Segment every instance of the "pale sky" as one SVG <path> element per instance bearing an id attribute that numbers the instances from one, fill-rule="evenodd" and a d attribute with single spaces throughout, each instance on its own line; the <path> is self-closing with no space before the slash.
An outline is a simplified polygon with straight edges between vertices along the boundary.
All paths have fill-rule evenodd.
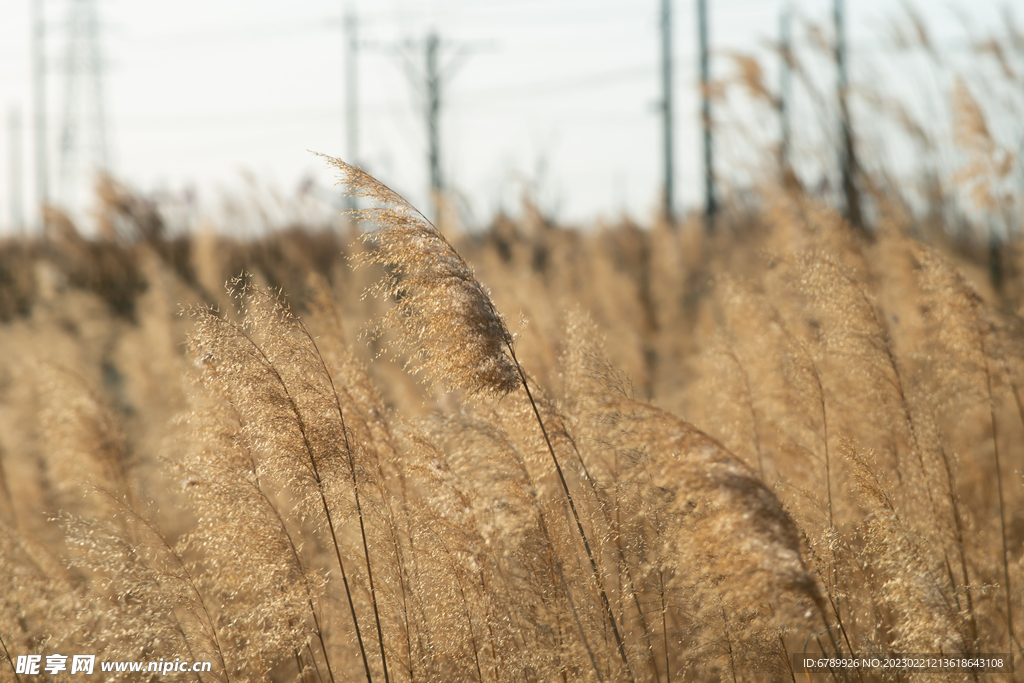
<path id="1" fill-rule="evenodd" d="M 541 207 L 566 222 L 579 224 L 629 213 L 645 223 L 658 203 L 661 181 L 658 0 L 435 0 L 349 1 L 360 25 L 360 154 L 357 161 L 422 208 L 427 209 L 427 141 L 422 98 L 409 79 L 408 64 L 422 70 L 423 38 L 434 29 L 443 39 L 442 64 L 458 59 L 444 90 L 441 133 L 443 170 L 450 187 L 463 198 L 472 221 L 482 225 L 499 207 L 516 211 L 525 185 L 535 182 Z M 231 193 L 274 191 L 293 195 L 305 178 L 330 187 L 334 174 L 307 149 L 346 158 L 342 26 L 343 1 L 94 0 L 100 15 L 99 39 L 104 59 L 102 89 L 113 175 L 143 193 L 196 191 L 204 207 Z M 4 125 L 0 132 L 0 234 L 11 226 L 11 111 L 21 113 L 22 206 L 28 223 L 34 223 L 34 176 L 29 48 L 30 0 L 0 0 L 0 101 Z M 676 204 L 682 210 L 701 206 L 702 170 L 698 121 L 696 0 L 674 0 Z M 761 58 L 769 88 L 775 91 L 778 64 L 766 46 L 777 39 L 783 0 L 708 0 L 714 78 L 733 72 L 729 53 L 746 51 Z M 778 122 L 766 107 L 740 103 L 717 111 L 721 122 L 716 167 L 723 181 L 741 184 L 758 174 L 765 146 L 777 139 Z M 893 71 L 887 39 L 892 20 L 902 18 L 901 3 L 884 0 L 846 0 L 852 82 Z M 48 150 L 52 194 L 59 194 L 59 136 L 64 114 L 68 6 L 73 0 L 42 0 L 47 18 Z M 955 49 L 968 43 L 960 15 L 969 16 L 979 32 L 999 30 L 1003 3 L 991 0 L 916 1 L 939 44 Z M 831 0 L 794 1 L 794 45 L 810 58 L 806 24 L 816 22 L 831 36 Z M 819 124 L 809 115 L 794 124 L 794 145 L 812 150 L 822 137 Z M 255 179 L 256 190 L 246 188 L 246 174 Z"/>

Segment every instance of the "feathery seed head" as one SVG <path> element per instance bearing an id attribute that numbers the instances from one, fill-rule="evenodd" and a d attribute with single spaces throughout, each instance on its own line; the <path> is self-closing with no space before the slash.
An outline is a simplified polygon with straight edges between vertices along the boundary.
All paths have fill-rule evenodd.
<path id="1" fill-rule="evenodd" d="M 380 264 L 387 274 L 366 293 L 394 300 L 394 306 L 370 328 L 369 335 L 377 339 L 389 331 L 395 334 L 395 346 L 411 355 L 409 363 L 429 381 L 443 381 L 451 388 L 466 390 L 470 394 L 505 395 L 516 388 L 520 381 L 516 365 L 509 353 L 513 338 L 502 316 L 497 312 L 488 292 L 475 277 L 473 271 L 435 226 L 398 194 L 365 172 L 336 158 L 324 157 L 341 172 L 340 182 L 347 186 L 349 194 L 374 200 L 375 208 L 357 211 L 355 215 L 374 226 L 362 236 L 370 248 L 354 258 L 360 264 Z"/>

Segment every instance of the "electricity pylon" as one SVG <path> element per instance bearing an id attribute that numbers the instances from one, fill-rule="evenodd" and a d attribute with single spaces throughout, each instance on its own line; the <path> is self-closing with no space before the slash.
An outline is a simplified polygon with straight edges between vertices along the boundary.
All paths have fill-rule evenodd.
<path id="1" fill-rule="evenodd" d="M 59 167 L 59 198 L 65 204 L 73 201 L 75 193 L 82 189 L 82 182 L 92 174 L 109 169 L 108 144 L 103 92 L 103 80 L 104 65 L 100 48 L 98 14 L 95 0 L 66 0 L 68 5 L 67 38 L 64 69 L 65 89 L 61 127 Z"/>

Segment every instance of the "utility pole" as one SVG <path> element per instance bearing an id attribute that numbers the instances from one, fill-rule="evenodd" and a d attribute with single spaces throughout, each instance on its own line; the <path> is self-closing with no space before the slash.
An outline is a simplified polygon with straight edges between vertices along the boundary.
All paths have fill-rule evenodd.
<path id="1" fill-rule="evenodd" d="M 445 188 L 441 162 L 440 123 L 443 90 L 455 71 L 469 51 L 464 45 L 445 64 L 441 63 L 441 50 L 446 44 L 435 31 L 430 31 L 423 44 L 424 70 L 415 67 L 407 51 L 405 55 L 407 74 L 413 85 L 419 89 L 424 99 L 424 110 L 428 140 L 428 162 L 432 200 L 432 218 L 437 222 L 440 218 L 443 192 Z M 412 48 L 414 44 L 410 41 L 405 44 L 406 49 Z"/>
<path id="2" fill-rule="evenodd" d="M 9 204 L 11 227 L 15 233 L 21 233 L 23 226 L 22 197 L 22 150 L 21 146 L 22 130 L 20 112 L 17 107 L 11 107 L 8 114 L 8 144 L 9 162 L 8 166 L 9 186 Z"/>
<path id="3" fill-rule="evenodd" d="M 45 18 L 43 0 L 32 0 L 32 74 L 34 109 L 33 131 L 34 135 L 34 155 L 36 207 L 39 213 L 40 233 L 45 229 L 45 213 L 44 208 L 49 202 L 47 151 L 46 84 L 45 69 Z"/>
<path id="4" fill-rule="evenodd" d="M 438 52 L 440 40 L 435 31 L 431 32 L 426 39 L 426 47 L 425 60 L 426 68 L 425 83 L 427 103 L 426 110 L 429 145 L 428 157 L 430 170 L 431 192 L 434 204 L 434 217 L 439 217 L 441 198 L 443 183 L 440 161 L 440 133 L 441 79 L 438 69 Z"/>
<path id="5" fill-rule="evenodd" d="M 839 109 L 841 142 L 840 163 L 842 178 L 842 185 L 845 202 L 844 210 L 845 216 L 856 228 L 863 228 L 863 224 L 858 191 L 856 185 L 857 162 L 849 113 L 847 97 L 848 87 L 844 11 L 843 0 L 833 0 L 833 8 L 836 37 L 835 42 L 835 57 L 837 69 L 837 92 Z"/>
<path id="6" fill-rule="evenodd" d="M 705 187 L 705 227 L 707 232 L 712 232 L 714 228 L 714 221 L 717 210 L 713 164 L 713 148 L 710 91 L 708 32 L 707 11 L 707 0 L 697 0 L 700 54 L 702 110 L 702 118 L 704 153 Z"/>
<path id="7" fill-rule="evenodd" d="M 80 182 L 91 172 L 108 169 L 107 133 L 103 97 L 103 66 L 99 43 L 99 27 L 95 0 L 68 0 L 68 33 L 65 57 L 65 94 L 60 153 L 60 194 L 63 202 L 72 202 L 74 190 L 80 189 Z"/>
<path id="8" fill-rule="evenodd" d="M 663 191 L 664 209 L 664 215 L 669 225 L 674 225 L 675 221 L 674 204 L 674 178 L 673 143 L 673 101 L 671 19 L 671 0 L 661 0 L 662 103 L 663 125 L 664 165 L 664 187 Z"/>
<path id="9" fill-rule="evenodd" d="M 793 60 L 791 42 L 791 8 L 787 3 L 783 8 L 780 17 L 780 54 L 781 58 L 779 104 L 779 110 L 781 129 L 780 153 L 779 157 L 782 174 L 784 181 L 791 171 L 791 68 Z"/>
<path id="10" fill-rule="evenodd" d="M 359 167 L 359 151 L 358 147 L 359 137 L 358 104 L 358 67 L 357 56 L 358 44 L 357 23 L 356 14 L 347 6 L 344 17 L 344 27 L 346 127 L 346 152 L 349 164 Z M 347 210 L 354 211 L 357 207 L 356 197 L 349 195 L 347 199 Z"/>

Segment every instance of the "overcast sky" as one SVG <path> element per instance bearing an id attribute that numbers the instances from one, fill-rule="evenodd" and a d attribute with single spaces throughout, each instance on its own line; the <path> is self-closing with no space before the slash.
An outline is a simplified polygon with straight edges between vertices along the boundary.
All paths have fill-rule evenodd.
<path id="1" fill-rule="evenodd" d="M 515 210 L 524 188 L 535 185 L 542 208 L 564 221 L 581 223 L 630 213 L 645 222 L 658 202 L 661 178 L 658 0 L 378 0 L 347 3 L 359 22 L 360 163 L 415 203 L 427 207 L 427 140 L 422 95 L 411 78 L 423 69 L 423 39 L 433 30 L 442 38 L 441 62 L 450 67 L 443 94 L 441 138 L 443 174 L 480 224 L 500 208 Z M 329 187 L 334 175 L 307 149 L 349 159 L 345 139 L 342 1 L 224 0 L 94 0 L 100 16 L 99 40 L 104 57 L 102 91 L 111 168 L 116 177 L 142 191 L 180 193 L 191 187 L 205 203 L 238 189 L 248 173 L 259 186 L 293 194 L 305 179 Z M 3 0 L 0 10 L 0 100 L 5 123 L 0 140 L 0 233 L 11 225 L 10 112 L 20 112 L 24 213 L 33 222 L 32 102 L 30 84 L 30 0 Z M 682 209 L 701 205 L 696 0 L 674 0 L 676 204 Z M 730 52 L 747 52 L 761 57 L 769 86 L 774 87 L 778 63 L 766 46 L 777 39 L 783 0 L 709 0 L 714 77 L 731 73 Z M 773 141 L 778 125 L 765 107 L 738 106 L 717 112 L 723 121 L 719 173 L 736 184 L 756 172 L 761 147 Z M 886 0 L 846 0 L 853 81 L 887 70 L 889 25 L 903 15 L 899 3 Z M 51 188 L 59 195 L 59 134 L 65 117 L 67 18 L 71 0 L 43 0 L 47 21 L 48 135 Z M 967 42 L 961 18 L 969 15 L 979 31 L 999 29 L 1002 3 L 994 0 L 917 3 L 939 43 L 952 49 Z M 794 2 L 794 42 L 810 52 L 806 24 L 817 21 L 831 37 L 831 1 L 825 0 Z M 795 144 L 816 142 L 811 124 L 797 126 Z"/>

